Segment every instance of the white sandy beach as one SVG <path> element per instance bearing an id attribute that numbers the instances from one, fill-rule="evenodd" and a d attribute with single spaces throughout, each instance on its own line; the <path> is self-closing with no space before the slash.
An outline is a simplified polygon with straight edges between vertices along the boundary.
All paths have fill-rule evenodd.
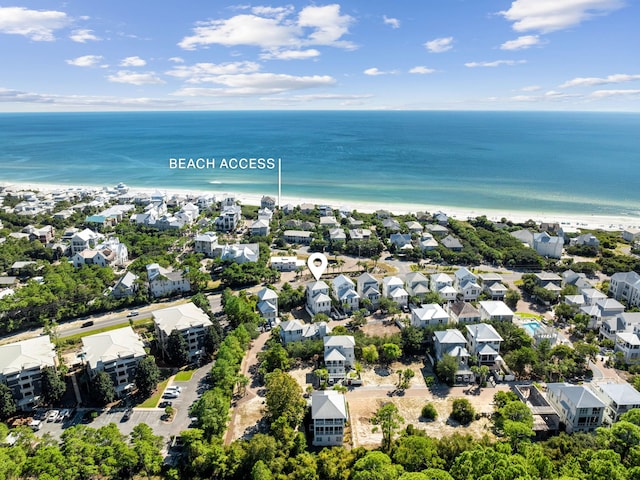
<path id="1" fill-rule="evenodd" d="M 555 213 L 514 210 L 499 210 L 466 208 L 443 205 L 426 205 L 422 204 L 363 202 L 344 201 L 335 199 L 291 197 L 284 195 L 280 199 L 280 205 L 292 204 L 297 205 L 308 203 L 319 205 L 328 205 L 334 208 L 346 207 L 350 210 L 356 210 L 363 213 L 371 213 L 381 209 L 390 211 L 394 214 L 404 214 L 426 211 L 432 213 L 441 211 L 453 218 L 460 220 L 464 220 L 484 215 L 490 220 L 499 221 L 503 218 L 518 223 L 533 220 L 537 222 L 556 222 L 564 225 L 582 229 L 620 230 L 628 228 L 640 228 L 640 217 L 618 216 L 589 215 L 570 213 Z M 176 195 L 189 196 L 198 196 L 202 194 L 215 194 L 217 198 L 232 195 L 243 204 L 250 205 L 260 205 L 261 195 L 227 191 L 182 189 L 178 188 L 149 188 L 129 186 L 130 192 L 152 193 L 158 191 L 165 193 L 169 196 Z M 30 191 L 51 192 L 84 189 L 100 191 L 114 186 L 81 185 L 73 186 L 59 184 L 12 182 L 1 182 L 0 185 L 15 191 Z"/>

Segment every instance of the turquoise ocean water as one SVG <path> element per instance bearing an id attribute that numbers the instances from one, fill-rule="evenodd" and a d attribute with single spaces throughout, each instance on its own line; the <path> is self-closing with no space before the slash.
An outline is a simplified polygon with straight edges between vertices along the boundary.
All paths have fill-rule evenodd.
<path id="1" fill-rule="evenodd" d="M 341 203 L 362 202 L 402 203 L 496 209 L 583 214 L 640 216 L 640 114 L 521 112 L 267 112 L 32 113 L 0 114 L 0 182 L 30 182 L 110 186 L 122 181 L 131 186 L 190 189 L 275 195 L 277 191 L 277 170 L 169 169 L 169 158 L 215 158 L 266 157 L 282 158 L 282 195 L 300 198 L 331 198 Z"/>

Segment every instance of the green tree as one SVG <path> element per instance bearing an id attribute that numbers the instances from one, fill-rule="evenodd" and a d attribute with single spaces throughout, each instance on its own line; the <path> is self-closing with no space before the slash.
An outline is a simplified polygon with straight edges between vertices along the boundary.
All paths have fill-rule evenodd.
<path id="1" fill-rule="evenodd" d="M 378 451 L 371 451 L 366 453 L 363 457 L 356 461 L 353 467 L 353 473 L 352 480 L 396 480 L 403 472 L 402 466 L 393 464 L 390 457 L 385 453 Z"/>
<path id="2" fill-rule="evenodd" d="M 204 392 L 202 396 L 190 407 L 190 415 L 197 417 L 199 421 L 199 425 L 208 437 L 220 437 L 225 430 L 228 420 L 228 414 L 230 406 L 230 399 L 218 387 Z"/>
<path id="3" fill-rule="evenodd" d="M 505 300 L 504 298 L 505 303 L 510 309 L 515 310 L 517 309 L 517 305 L 521 298 L 521 297 L 520 293 L 516 290 L 508 289 L 505 295 Z"/>
<path id="4" fill-rule="evenodd" d="M 258 358 L 260 362 L 259 372 L 264 375 L 278 369 L 284 371 L 289 370 L 291 363 L 289 356 L 286 350 L 278 340 L 270 342 L 267 349 L 258 353 Z"/>
<path id="5" fill-rule="evenodd" d="M 163 440 L 161 436 L 154 435 L 152 429 L 147 425 L 142 423 L 135 426 L 130 436 L 133 449 L 137 456 L 138 460 L 138 470 L 146 475 L 147 479 L 150 479 L 152 475 L 156 475 L 161 471 L 163 463 L 163 457 L 161 451 Z"/>
<path id="6" fill-rule="evenodd" d="M 401 332 L 402 345 L 402 349 L 406 354 L 415 355 L 423 354 L 423 345 L 424 331 L 421 329 L 411 325 L 407 325 Z"/>
<path id="7" fill-rule="evenodd" d="M 392 403 L 386 403 L 378 409 L 370 420 L 373 425 L 377 425 L 374 429 L 375 432 L 379 426 L 383 436 L 382 447 L 386 452 L 390 450 L 392 440 L 394 435 L 400 427 L 402 422 L 404 422 L 404 418 L 400 416 L 397 406 Z"/>
<path id="8" fill-rule="evenodd" d="M 375 345 L 368 345 L 363 347 L 362 348 L 362 357 L 365 362 L 370 365 L 376 363 L 379 357 L 378 351 Z"/>
<path id="9" fill-rule="evenodd" d="M 6 419 L 11 416 L 16 412 L 17 408 L 15 401 L 13 398 L 11 391 L 6 384 L 0 382 L 0 418 Z"/>
<path id="10" fill-rule="evenodd" d="M 100 404 L 105 405 L 114 401 L 116 397 L 116 391 L 111 377 L 105 371 L 98 371 L 98 372 L 92 381 L 92 391 L 95 398 Z"/>
<path id="11" fill-rule="evenodd" d="M 436 419 L 438 415 L 437 411 L 435 407 L 432 403 L 428 403 L 423 406 L 423 407 L 421 411 L 421 416 L 426 419 L 429 420 L 434 420 Z"/>
<path id="12" fill-rule="evenodd" d="M 302 395 L 302 389 L 296 380 L 288 374 L 279 370 L 275 370 L 265 376 L 266 396 L 266 408 L 267 418 L 272 422 L 280 417 L 284 417 L 288 425 L 294 428 L 300 424 L 304 415 L 306 404 Z"/>
<path id="13" fill-rule="evenodd" d="M 168 360 L 175 366 L 185 366 L 189 361 L 189 350 L 187 342 L 178 330 L 173 330 L 167 340 L 166 353 L 167 351 Z"/>
<path id="14" fill-rule="evenodd" d="M 393 343 L 386 343 L 382 345 L 382 357 L 386 365 L 388 365 L 402 356 L 402 352 L 401 348 L 397 344 Z"/>
<path id="15" fill-rule="evenodd" d="M 427 436 L 411 435 L 407 435 L 399 437 L 392 450 L 392 458 L 394 462 L 401 465 L 406 470 L 410 472 L 416 472 L 421 471 L 427 468 L 443 468 L 445 462 L 439 456 L 437 450 L 437 441 Z"/>
<path id="16" fill-rule="evenodd" d="M 459 366 L 459 363 L 457 358 L 448 354 L 444 354 L 436 366 L 436 373 L 441 380 L 451 387 L 455 382 L 455 376 Z"/>
<path id="17" fill-rule="evenodd" d="M 137 388 L 141 395 L 148 397 L 155 390 L 160 379 L 160 371 L 156 364 L 154 356 L 149 355 L 142 359 L 138 364 L 134 381 Z"/>
<path id="18" fill-rule="evenodd" d="M 54 367 L 48 366 L 42 369 L 42 396 L 44 404 L 49 405 L 57 404 L 63 396 L 66 390 L 66 384 Z"/>
<path id="19" fill-rule="evenodd" d="M 251 470 L 251 480 L 271 480 L 274 478 L 272 473 L 262 460 L 258 460 L 253 466 Z"/>
<path id="20" fill-rule="evenodd" d="M 475 416 L 475 411 L 472 406 L 470 402 L 465 398 L 458 398 L 453 401 L 451 416 L 453 419 L 462 424 L 467 424 L 471 422 Z"/>

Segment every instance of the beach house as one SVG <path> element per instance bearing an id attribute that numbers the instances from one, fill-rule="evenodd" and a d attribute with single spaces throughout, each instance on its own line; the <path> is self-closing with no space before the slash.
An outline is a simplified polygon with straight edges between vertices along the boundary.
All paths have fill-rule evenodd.
<path id="1" fill-rule="evenodd" d="M 329 286 L 323 281 L 314 281 L 316 282 L 311 282 L 306 285 L 306 309 L 311 316 L 321 313 L 329 315 L 331 311 L 331 299 L 329 295 Z"/>
<path id="2" fill-rule="evenodd" d="M 191 287 L 189 280 L 184 275 L 182 270 L 173 271 L 163 268 L 159 264 L 155 263 L 146 265 L 150 294 L 154 297 L 162 297 L 171 295 L 177 293 L 182 293 L 190 291 Z"/>
<path id="3" fill-rule="evenodd" d="M 349 278 L 342 274 L 333 279 L 332 284 L 334 295 L 341 307 L 346 311 L 353 311 L 359 308 L 360 295 L 357 293 L 355 283 Z"/>
<path id="4" fill-rule="evenodd" d="M 306 324 L 297 319 L 294 319 L 280 323 L 280 337 L 283 344 L 287 344 L 292 342 L 323 338 L 332 331 L 326 322 L 319 322 L 311 324 Z"/>
<path id="5" fill-rule="evenodd" d="M 360 298 L 364 298 L 368 299 L 373 307 L 377 306 L 379 303 L 380 295 L 379 284 L 376 278 L 370 274 L 365 272 L 357 278 L 357 292 L 360 296 Z"/>
<path id="6" fill-rule="evenodd" d="M 546 232 L 537 233 L 533 235 L 533 247 L 539 255 L 551 258 L 561 258 L 564 243 L 564 239 L 562 237 L 552 236 Z"/>
<path id="7" fill-rule="evenodd" d="M 616 272 L 611 276 L 609 288 L 609 292 L 615 299 L 626 302 L 631 307 L 635 307 L 640 306 L 640 274 L 633 271 L 627 272 Z"/>
<path id="8" fill-rule="evenodd" d="M 493 364 L 499 359 L 500 345 L 503 340 L 494 327 L 488 324 L 480 323 L 481 324 L 466 325 L 467 337 L 467 343 L 470 354 L 477 357 L 479 364 Z"/>
<path id="9" fill-rule="evenodd" d="M 392 300 L 400 307 L 407 306 L 409 294 L 404 288 L 404 282 L 399 277 L 393 276 L 383 277 L 383 296 Z"/>
<path id="10" fill-rule="evenodd" d="M 9 389 L 18 409 L 27 410 L 35 406 L 39 403 L 42 392 L 42 369 L 46 367 L 56 367 L 58 362 L 55 347 L 48 335 L 37 337 L 0 346 L 0 382 L 6 385 Z"/>
<path id="11" fill-rule="evenodd" d="M 208 328 L 213 325 L 207 314 L 202 310 L 192 303 L 188 303 L 180 305 L 157 310 L 152 313 L 158 345 L 164 356 L 167 354 L 167 345 L 169 337 L 173 331 L 177 331 L 184 339 L 188 349 L 190 362 L 197 362 L 204 353 L 203 351 L 204 341 Z"/>
<path id="12" fill-rule="evenodd" d="M 640 408 L 640 392 L 626 382 L 620 383 L 596 383 L 592 382 L 591 385 L 594 392 L 606 405 L 603 418 L 603 423 L 607 425 L 611 425 L 619 420 L 620 416 L 630 410 Z"/>
<path id="13" fill-rule="evenodd" d="M 98 372 L 103 371 L 109 375 L 115 388 L 117 396 L 121 398 L 133 389 L 136 371 L 139 361 L 145 357 L 146 353 L 143 342 L 130 326 L 86 336 L 82 338 L 82 357 L 86 365 L 87 372 L 90 378 L 94 378 Z"/>
<path id="14" fill-rule="evenodd" d="M 428 326 L 436 326 L 447 325 L 449 322 L 449 314 L 438 304 L 427 304 L 420 307 L 413 307 L 410 309 L 411 313 L 411 325 L 418 328 L 424 328 Z"/>
<path id="15" fill-rule="evenodd" d="M 434 352 L 437 362 L 441 361 L 446 354 L 457 359 L 458 363 L 458 367 L 454 379 L 454 384 L 463 384 L 471 382 L 475 377 L 468 367 L 468 363 L 470 355 L 467 349 L 467 343 L 463 334 L 458 329 L 446 329 L 448 330 L 434 332 L 433 337 Z"/>
<path id="16" fill-rule="evenodd" d="M 324 362 L 329 375 L 329 381 L 333 382 L 341 380 L 346 377 L 346 373 L 355 365 L 355 340 L 353 336 L 347 335 L 333 335 L 331 336 L 325 336 L 323 340 L 324 346 Z"/>
<path id="17" fill-rule="evenodd" d="M 314 446 L 341 446 L 344 441 L 344 431 L 348 416 L 345 396 L 339 392 L 334 390 L 313 391 L 311 398 L 311 417 L 313 424 L 313 440 L 312 442 Z"/>
<path id="18" fill-rule="evenodd" d="M 411 272 L 405 275 L 405 288 L 410 296 L 415 297 L 424 298 L 426 294 L 430 292 L 429 285 L 429 280 L 422 273 L 418 272 Z"/>
<path id="19" fill-rule="evenodd" d="M 214 258 L 216 255 L 216 251 L 219 247 L 217 233 L 209 231 L 204 233 L 196 234 L 194 238 L 194 252 L 203 254 L 206 258 Z"/>
<path id="20" fill-rule="evenodd" d="M 258 299 L 257 308 L 260 314 L 269 325 L 273 326 L 276 324 L 278 315 L 278 296 L 277 292 L 269 288 L 265 287 L 258 291 L 257 295 Z"/>
<path id="21" fill-rule="evenodd" d="M 561 422 L 565 424 L 566 433 L 581 432 L 589 432 L 593 431 L 602 424 L 606 405 L 591 390 L 587 385 L 574 385 L 566 383 L 549 383 L 547 386 L 547 397 L 549 402 L 555 409 L 560 417 Z"/>

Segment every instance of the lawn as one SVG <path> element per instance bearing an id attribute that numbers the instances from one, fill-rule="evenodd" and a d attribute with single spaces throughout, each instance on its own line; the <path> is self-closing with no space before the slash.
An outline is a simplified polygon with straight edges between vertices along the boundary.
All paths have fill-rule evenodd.
<path id="1" fill-rule="evenodd" d="M 159 383 L 155 393 L 150 397 L 140 404 L 135 407 L 142 408 L 156 408 L 165 389 L 168 383 L 169 379 L 168 377 L 167 379 L 160 383 Z"/>
<path id="2" fill-rule="evenodd" d="M 527 312 L 516 312 L 516 316 L 517 315 L 522 318 L 533 318 L 537 319 L 544 318 L 541 315 Z"/>
<path id="3" fill-rule="evenodd" d="M 65 347 L 74 346 L 80 343 L 81 339 L 86 336 L 97 334 L 130 326 L 130 322 L 127 321 L 120 324 L 91 330 L 68 336 L 63 337 L 58 340 L 57 343 L 59 347 Z M 133 328 L 138 329 L 144 327 L 148 327 L 154 323 L 151 319 L 145 318 L 147 319 L 140 319 L 133 322 Z"/>
<path id="4" fill-rule="evenodd" d="M 177 373 L 174 378 L 174 381 L 187 381 L 191 380 L 192 377 L 196 370 L 197 369 L 192 369 L 188 370 L 184 370 Z"/>

